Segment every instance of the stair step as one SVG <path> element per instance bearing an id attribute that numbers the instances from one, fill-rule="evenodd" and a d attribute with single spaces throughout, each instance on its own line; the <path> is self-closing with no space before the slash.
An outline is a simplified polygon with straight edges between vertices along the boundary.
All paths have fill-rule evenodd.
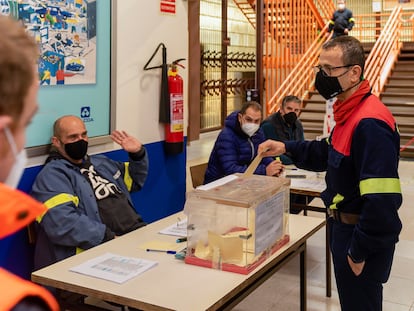
<path id="1" fill-rule="evenodd" d="M 414 72 L 412 75 L 408 75 L 400 76 L 402 75 L 397 76 L 393 76 L 389 77 L 389 81 L 395 80 L 398 81 L 398 80 L 403 81 L 405 80 L 412 83 L 414 78 Z"/>
<path id="2" fill-rule="evenodd" d="M 411 84 L 409 83 L 401 83 L 405 81 L 406 80 L 392 80 L 394 81 L 389 81 L 384 87 L 386 91 L 388 88 L 399 89 L 404 89 L 404 91 L 411 91 L 414 87 L 411 80 L 406 82 L 411 82 Z"/>
<path id="3" fill-rule="evenodd" d="M 412 85 L 411 87 L 408 85 L 404 86 L 398 85 L 393 85 L 389 86 L 385 86 L 384 90 L 382 94 L 386 94 L 388 92 L 394 93 L 397 92 L 404 92 L 412 94 L 413 97 L 414 95 L 414 88 Z"/>
<path id="4" fill-rule="evenodd" d="M 394 68 L 406 67 L 406 66 L 410 67 L 414 65 L 414 60 L 400 60 L 396 63 Z"/>
<path id="5" fill-rule="evenodd" d="M 412 93 L 402 92 L 383 92 L 385 93 L 381 93 L 381 98 L 402 98 L 407 100 L 407 102 L 414 102 L 414 97 Z"/>
<path id="6" fill-rule="evenodd" d="M 411 63 L 404 64 L 397 66 L 396 65 L 392 71 L 393 76 L 395 74 L 409 73 L 414 74 L 414 61 L 411 65 Z"/>

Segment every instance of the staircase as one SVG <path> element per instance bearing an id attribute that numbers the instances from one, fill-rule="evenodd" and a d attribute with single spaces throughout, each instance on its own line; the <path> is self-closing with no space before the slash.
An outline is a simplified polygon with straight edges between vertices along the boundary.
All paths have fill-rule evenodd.
<path id="1" fill-rule="evenodd" d="M 396 63 L 380 97 L 382 101 L 392 112 L 398 124 L 400 132 L 400 144 L 402 148 L 410 139 L 414 137 L 414 42 L 404 42 L 400 54 Z M 406 158 L 414 158 L 414 143 L 404 149 L 401 153 L 401 157 Z"/>

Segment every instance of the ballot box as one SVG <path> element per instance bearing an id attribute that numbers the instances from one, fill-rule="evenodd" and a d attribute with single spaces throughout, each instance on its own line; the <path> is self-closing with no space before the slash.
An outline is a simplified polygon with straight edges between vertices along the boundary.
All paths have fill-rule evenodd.
<path id="1" fill-rule="evenodd" d="M 239 273 L 247 274 L 283 245 L 289 241 L 288 228 L 289 200 L 290 179 L 256 175 L 245 177 L 241 174 L 231 175 L 187 193 L 184 212 L 187 216 L 187 249 L 185 263 Z"/>

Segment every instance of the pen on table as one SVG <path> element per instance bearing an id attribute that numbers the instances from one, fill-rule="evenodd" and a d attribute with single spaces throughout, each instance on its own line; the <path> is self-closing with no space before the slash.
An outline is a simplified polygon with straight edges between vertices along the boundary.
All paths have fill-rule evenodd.
<path id="1" fill-rule="evenodd" d="M 169 254 L 176 254 L 176 251 L 170 250 L 153 249 L 146 249 L 147 252 L 163 252 Z"/>
<path id="2" fill-rule="evenodd" d="M 183 238 L 178 238 L 176 241 L 176 243 L 179 243 L 187 241 L 187 237 L 181 237 Z"/>

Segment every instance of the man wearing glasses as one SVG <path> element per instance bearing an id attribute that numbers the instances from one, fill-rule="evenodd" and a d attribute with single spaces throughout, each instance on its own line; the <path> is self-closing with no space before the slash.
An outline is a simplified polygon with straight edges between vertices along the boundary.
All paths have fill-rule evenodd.
<path id="1" fill-rule="evenodd" d="M 327 170 L 326 179 L 327 189 L 320 194 L 330 215 L 328 223 L 330 227 L 330 244 L 340 302 L 342 311 L 382 311 L 383 285 L 388 280 L 392 264 L 394 251 L 402 226 L 398 213 L 402 200 L 398 169 L 400 140 L 396 123 L 391 113 L 379 99 L 371 93 L 369 82 L 363 78 L 365 59 L 363 47 L 358 40 L 350 36 L 341 36 L 327 42 L 323 45 L 318 64 L 315 68 L 316 75 L 315 86 L 321 95 L 327 99 L 338 97 L 333 107 L 336 124 L 329 138 L 323 141 L 287 142 L 283 143 L 269 140 L 259 146 L 259 151 L 268 150 L 264 155 L 271 156 L 282 154 L 287 151 L 292 153 L 294 162 L 298 167 L 318 171 Z"/>

